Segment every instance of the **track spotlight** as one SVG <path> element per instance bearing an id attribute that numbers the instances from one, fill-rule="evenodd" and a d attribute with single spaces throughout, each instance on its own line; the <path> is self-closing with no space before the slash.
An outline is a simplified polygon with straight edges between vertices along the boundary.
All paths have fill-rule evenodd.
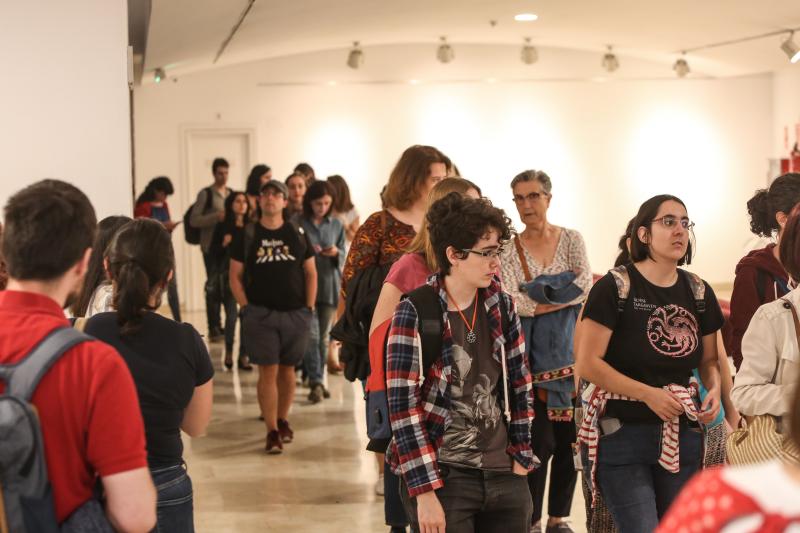
<path id="1" fill-rule="evenodd" d="M 440 37 L 441 43 L 437 50 L 436 58 L 442 63 L 447 63 L 451 62 L 454 58 L 454 52 L 451 46 L 447 42 L 447 40 L 445 36 Z"/>
<path id="2" fill-rule="evenodd" d="M 612 51 L 612 45 L 607 45 L 607 51 L 602 60 L 602 67 L 610 73 L 613 72 L 619 68 L 619 62 L 616 55 Z"/>
<path id="3" fill-rule="evenodd" d="M 363 51 L 360 49 L 358 40 L 353 43 L 353 49 L 349 52 L 347 60 L 347 66 L 353 69 L 358 69 L 364 62 L 364 58 Z"/>
<path id="4" fill-rule="evenodd" d="M 685 58 L 685 53 L 681 58 L 677 59 L 673 67 L 673 69 L 676 73 L 678 77 L 682 78 L 691 72 L 689 65 Z"/>
<path id="5" fill-rule="evenodd" d="M 154 72 L 154 79 L 155 83 L 159 83 L 164 79 L 166 78 L 166 74 L 164 69 L 162 68 L 156 68 Z"/>
<path id="6" fill-rule="evenodd" d="M 794 32 L 791 32 L 788 37 L 781 45 L 781 49 L 785 52 L 789 59 L 791 63 L 797 63 L 800 59 L 800 47 L 794 42 L 793 37 Z"/>
<path id="7" fill-rule="evenodd" d="M 538 59 L 538 54 L 536 48 L 530 44 L 531 40 L 530 38 L 525 38 L 525 43 L 521 51 L 521 61 L 525 64 L 534 64 Z"/>

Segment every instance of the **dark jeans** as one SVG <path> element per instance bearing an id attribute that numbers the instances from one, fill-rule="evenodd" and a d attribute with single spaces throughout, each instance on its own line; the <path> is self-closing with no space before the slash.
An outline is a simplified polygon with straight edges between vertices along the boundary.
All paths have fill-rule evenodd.
<path id="1" fill-rule="evenodd" d="M 232 352 L 235 339 L 236 324 L 238 319 L 238 306 L 229 285 L 229 277 L 227 268 L 222 268 L 222 272 L 220 273 L 222 293 L 222 302 L 225 312 L 225 328 L 224 328 L 226 352 Z M 243 353 L 243 349 L 240 341 L 240 348 L 239 353 L 241 358 Z"/>
<path id="2" fill-rule="evenodd" d="M 178 293 L 176 275 L 173 269 L 173 278 L 169 281 L 167 291 L 168 302 L 173 319 L 178 322 L 181 322 L 180 305 Z"/>
<path id="3" fill-rule="evenodd" d="M 649 533 L 655 530 L 659 521 L 689 478 L 698 471 L 701 465 L 703 450 L 703 435 L 700 427 L 690 427 L 687 422 L 682 422 L 679 437 L 680 469 L 679 473 L 670 473 L 658 464 L 661 447 L 661 424 L 643 424 L 623 423 L 621 427 L 612 433 L 600 437 L 596 472 L 599 489 L 620 533 Z"/>
<path id="4" fill-rule="evenodd" d="M 532 446 L 534 454 L 541 460 L 541 467 L 528 474 L 528 484 L 533 503 L 532 523 L 541 521 L 548 468 L 550 462 L 550 484 L 548 496 L 548 514 L 552 517 L 569 517 L 577 479 L 573 460 L 572 445 L 577 439 L 574 421 L 564 422 L 552 421 L 547 419 L 547 405 L 535 395 L 534 402 L 535 417 L 531 427 Z"/>
<path id="5" fill-rule="evenodd" d="M 486 471 L 440 464 L 440 468 L 445 486 L 435 492 L 444 510 L 447 533 L 494 533 L 528 533 L 530 529 L 532 504 L 525 477 L 515 474 L 511 471 L 503 472 Z M 401 488 L 401 496 L 414 528 L 418 531 L 416 499 L 409 497 L 407 487 L 403 481 Z"/>
<path id="6" fill-rule="evenodd" d="M 184 463 L 167 467 L 151 468 L 150 472 L 157 492 L 157 524 L 154 530 L 159 533 L 194 533 L 193 518 L 193 499 L 192 484 Z"/>
<path id="7" fill-rule="evenodd" d="M 207 276 L 205 287 L 205 297 L 207 321 L 209 335 L 214 331 L 221 331 L 221 314 L 220 309 L 222 302 L 222 281 L 221 277 L 222 263 L 219 255 L 203 252 L 203 258 Z"/>
<path id="8" fill-rule="evenodd" d="M 307 373 L 310 384 L 315 384 L 322 383 L 327 360 L 331 326 L 336 311 L 336 307 L 318 303 L 312 317 L 308 344 L 304 358 L 304 366 Z"/>
<path id="9" fill-rule="evenodd" d="M 401 483 L 401 478 L 395 475 L 386 463 L 384 466 L 384 504 L 385 524 L 394 527 L 407 527 L 409 523 L 403 501 L 401 497 Z"/>

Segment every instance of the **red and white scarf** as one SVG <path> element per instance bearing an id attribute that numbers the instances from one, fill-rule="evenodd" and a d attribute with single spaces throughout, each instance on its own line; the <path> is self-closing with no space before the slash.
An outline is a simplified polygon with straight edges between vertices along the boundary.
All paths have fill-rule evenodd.
<path id="1" fill-rule="evenodd" d="M 596 388 L 593 392 L 585 411 L 584 415 L 578 434 L 578 440 L 586 444 L 588 448 L 588 458 L 591 462 L 592 506 L 594 506 L 597 492 L 596 477 L 597 458 L 600 434 L 598 428 L 599 420 L 605 412 L 606 404 L 608 400 L 642 401 L 619 394 Z M 658 462 L 667 472 L 676 473 L 680 471 L 679 442 L 680 423 L 679 415 L 670 420 L 663 422 L 661 436 L 661 452 Z M 697 396 L 697 388 L 689 386 L 689 388 L 674 384 L 669 384 L 663 388 L 674 395 L 680 402 L 688 419 L 693 421 L 697 420 L 698 410 L 692 398 Z"/>

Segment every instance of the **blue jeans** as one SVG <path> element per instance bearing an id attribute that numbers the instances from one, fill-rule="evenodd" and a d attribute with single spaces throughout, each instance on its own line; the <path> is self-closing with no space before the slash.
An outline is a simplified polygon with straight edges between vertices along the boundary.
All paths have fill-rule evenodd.
<path id="1" fill-rule="evenodd" d="M 157 524 L 154 531 L 160 533 L 194 533 L 193 518 L 193 498 L 192 485 L 184 463 L 173 466 L 154 468 L 149 469 L 157 492 Z"/>
<path id="2" fill-rule="evenodd" d="M 309 343 L 304 356 L 304 364 L 310 384 L 317 384 L 323 382 L 324 369 L 327 360 L 332 322 L 337 307 L 323 304 L 318 304 L 312 317 L 309 335 Z"/>
<path id="3" fill-rule="evenodd" d="M 623 423 L 621 427 L 612 433 L 600 437 L 597 462 L 597 482 L 603 498 L 613 518 L 619 533 L 650 533 L 655 530 L 661 518 L 689 478 L 701 468 L 703 449 L 703 435 L 700 427 L 691 427 L 683 421 L 680 428 L 680 469 L 678 473 L 670 473 L 657 463 L 661 450 L 661 424 L 643 424 Z"/>

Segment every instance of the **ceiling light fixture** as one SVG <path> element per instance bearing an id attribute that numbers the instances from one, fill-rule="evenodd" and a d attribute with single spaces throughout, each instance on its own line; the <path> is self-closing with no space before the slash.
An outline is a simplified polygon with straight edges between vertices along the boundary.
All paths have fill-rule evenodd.
<path id="1" fill-rule="evenodd" d="M 676 73 L 678 77 L 682 78 L 691 72 L 689 65 L 685 58 L 685 52 L 683 52 L 683 56 L 681 58 L 677 59 L 673 67 L 673 69 Z"/>
<path id="2" fill-rule="evenodd" d="M 156 68 L 154 72 L 154 79 L 155 83 L 159 83 L 164 79 L 166 78 L 166 74 L 164 69 L 162 68 Z"/>
<path id="3" fill-rule="evenodd" d="M 528 22 L 535 21 L 539 18 L 536 14 L 530 13 L 523 13 L 515 15 L 514 20 L 520 22 Z"/>
<path id="4" fill-rule="evenodd" d="M 610 73 L 616 71 L 619 67 L 619 62 L 617 56 L 613 53 L 611 45 L 608 45 L 606 54 L 604 54 L 602 61 L 602 67 Z"/>
<path id="5" fill-rule="evenodd" d="M 353 46 L 348 55 L 347 62 L 347 66 L 353 69 L 358 69 L 364 62 L 364 56 L 363 52 L 359 46 L 359 41 L 354 41 Z"/>
<path id="6" fill-rule="evenodd" d="M 447 38 L 444 36 L 440 37 L 441 43 L 437 50 L 436 56 L 438 60 L 442 63 L 447 63 L 451 62 L 454 58 L 454 53 L 453 49 L 450 44 L 447 43 Z"/>
<path id="7" fill-rule="evenodd" d="M 797 63 L 800 59 L 800 47 L 794 42 L 793 38 L 794 32 L 790 32 L 788 37 L 781 45 L 781 49 L 785 52 L 789 59 L 791 63 Z"/>
<path id="8" fill-rule="evenodd" d="M 522 48 L 520 58 L 523 63 L 529 65 L 536 63 L 538 59 L 538 54 L 536 48 L 530 44 L 531 39 L 527 37 L 525 39 L 525 43 Z"/>

